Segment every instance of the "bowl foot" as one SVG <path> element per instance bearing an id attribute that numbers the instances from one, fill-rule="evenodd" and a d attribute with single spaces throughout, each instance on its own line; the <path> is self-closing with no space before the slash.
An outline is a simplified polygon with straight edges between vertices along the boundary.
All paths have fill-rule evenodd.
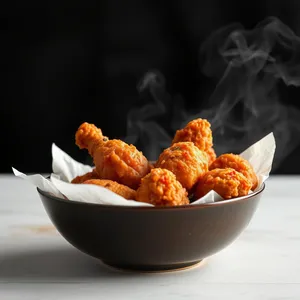
<path id="1" fill-rule="evenodd" d="M 110 263 L 103 261 L 104 264 L 109 267 L 122 271 L 130 272 L 147 273 L 161 273 L 166 272 L 181 271 L 193 268 L 199 266 L 200 264 L 203 260 L 198 260 L 200 261 L 195 261 L 187 263 L 172 264 L 164 265 L 130 265 L 118 264 Z"/>

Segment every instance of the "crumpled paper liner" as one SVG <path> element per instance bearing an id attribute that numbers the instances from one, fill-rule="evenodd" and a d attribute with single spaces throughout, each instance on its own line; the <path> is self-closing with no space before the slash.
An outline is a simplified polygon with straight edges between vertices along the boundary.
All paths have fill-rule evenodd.
<path id="1" fill-rule="evenodd" d="M 131 206 L 154 206 L 150 204 L 126 199 L 103 187 L 89 184 L 70 184 L 71 180 L 76 177 L 92 171 L 92 167 L 76 161 L 54 144 L 52 144 L 52 168 L 53 172 L 48 180 L 40 174 L 30 175 L 25 175 L 12 167 L 15 176 L 25 179 L 40 189 L 53 195 L 60 198 L 66 198 L 75 201 L 106 205 Z M 269 176 L 271 169 L 276 147 L 274 135 L 270 133 L 240 154 L 240 156 L 249 161 L 257 175 L 258 179 L 258 185 L 256 190 L 260 189 L 263 183 Z M 189 205 L 193 205 L 216 202 L 224 199 L 216 192 L 212 191 Z"/>

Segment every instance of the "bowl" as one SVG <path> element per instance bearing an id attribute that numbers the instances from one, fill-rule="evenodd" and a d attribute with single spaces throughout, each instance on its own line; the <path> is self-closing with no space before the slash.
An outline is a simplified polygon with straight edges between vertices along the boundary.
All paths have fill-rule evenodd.
<path id="1" fill-rule="evenodd" d="M 176 207 L 133 207 L 101 205 L 66 200 L 55 197 L 44 191 L 37 189 L 46 211 L 49 217 L 60 234 L 72 245 L 79 250 L 93 257 L 100 259 L 103 263 L 116 268 L 122 269 L 144 271 L 163 271 L 187 268 L 197 264 L 202 260 L 220 251 L 230 244 L 239 236 L 249 223 L 255 212 L 265 187 L 264 183 L 261 189 L 247 196 L 208 204 L 192 205 Z"/>

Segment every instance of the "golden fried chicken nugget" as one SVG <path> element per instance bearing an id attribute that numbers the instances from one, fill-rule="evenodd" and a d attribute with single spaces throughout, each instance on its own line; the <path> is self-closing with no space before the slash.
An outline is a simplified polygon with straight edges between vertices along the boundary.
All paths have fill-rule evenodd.
<path id="1" fill-rule="evenodd" d="M 213 145 L 213 139 L 212 135 L 211 126 L 209 122 L 205 119 L 198 118 L 189 122 L 183 129 L 177 130 L 174 138 L 172 142 L 172 144 L 174 144 L 180 142 L 193 142 L 200 150 L 205 151 L 209 150 Z"/>
<path id="2" fill-rule="evenodd" d="M 210 147 L 212 148 L 209 148 L 206 152 L 206 153 L 208 157 L 208 164 L 209 166 L 214 162 L 216 158 L 216 154 L 214 148 Z"/>
<path id="3" fill-rule="evenodd" d="M 258 181 L 257 177 L 253 168 L 248 161 L 241 157 L 241 156 L 233 154 L 229 153 L 231 154 L 223 154 L 218 157 L 209 167 L 210 171 L 211 170 L 218 168 L 232 168 L 241 173 L 252 183 L 251 189 L 253 190 L 257 187 Z"/>
<path id="4" fill-rule="evenodd" d="M 248 194 L 251 188 L 251 184 L 247 178 L 241 173 L 231 168 L 227 168 L 225 169 L 214 169 L 204 174 L 199 180 L 196 186 L 195 192 L 194 196 L 198 199 L 202 197 L 212 190 L 213 190 L 225 199 L 236 198 L 234 197 L 244 196 Z"/>
<path id="5" fill-rule="evenodd" d="M 100 179 L 99 175 L 97 174 L 96 169 L 93 169 L 92 172 L 89 172 L 83 175 L 75 177 L 71 182 L 71 183 L 76 184 L 78 184 L 82 183 L 87 180 L 94 179 Z"/>
<path id="6" fill-rule="evenodd" d="M 150 167 L 148 161 L 142 152 L 138 151 L 134 145 L 129 145 L 120 140 L 103 140 L 102 135 L 97 127 L 92 124 L 85 123 L 81 125 L 76 133 L 76 144 L 81 148 L 87 148 L 93 159 L 97 172 L 102 179 L 109 179 L 128 186 L 135 189 L 139 186 L 141 179 L 150 171 Z"/>
<path id="7" fill-rule="evenodd" d="M 192 188 L 202 174 L 208 171 L 208 161 L 206 153 L 200 150 L 191 142 L 180 142 L 174 144 L 170 147 L 164 150 L 160 155 L 156 164 L 156 168 L 162 168 L 167 169 L 174 173 L 177 179 L 185 189 L 189 190 Z"/>
<path id="8" fill-rule="evenodd" d="M 182 187 L 179 181 L 176 180 L 176 176 L 170 171 L 165 169 L 158 168 L 154 168 L 142 180 L 140 186 L 137 191 L 136 197 L 136 201 L 149 203 L 158 206 L 173 206 L 188 205 L 189 203 L 188 195 L 186 189 Z"/>
<path id="9" fill-rule="evenodd" d="M 87 180 L 82 183 L 85 184 L 92 184 L 101 186 L 106 188 L 123 197 L 126 199 L 131 200 L 135 200 L 136 198 L 136 191 L 124 185 L 123 185 L 111 180 L 95 179 L 91 179 L 93 180 Z"/>

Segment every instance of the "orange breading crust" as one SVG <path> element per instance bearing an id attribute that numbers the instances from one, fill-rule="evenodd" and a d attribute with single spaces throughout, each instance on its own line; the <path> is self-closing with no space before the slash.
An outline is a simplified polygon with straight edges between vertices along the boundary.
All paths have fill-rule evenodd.
<path id="1" fill-rule="evenodd" d="M 95 146 L 104 142 L 108 140 L 108 138 L 104 136 L 103 135 L 101 129 L 92 124 L 85 122 L 81 124 L 77 131 L 75 135 L 75 142 L 77 146 L 81 149 L 88 149 L 88 150 L 92 157 L 92 153 L 91 153 Z"/>
<path id="2" fill-rule="evenodd" d="M 103 141 L 103 137 L 98 128 L 92 124 L 85 123 L 81 125 L 76 133 L 76 143 L 79 147 L 88 149 L 89 152 L 93 159 L 96 170 L 100 178 L 112 180 L 130 187 L 136 189 L 139 185 L 142 177 L 149 173 L 150 169 L 148 161 L 142 152 L 138 151 L 134 145 L 129 145 L 120 140 L 113 140 Z"/>
<path id="3" fill-rule="evenodd" d="M 164 150 L 159 157 L 155 167 L 164 168 L 169 170 L 174 173 L 177 179 L 182 185 L 182 186 L 188 190 L 192 188 L 199 178 L 203 173 L 208 171 L 208 163 L 207 156 L 204 152 L 200 150 L 191 142 L 179 142 Z"/>
<path id="4" fill-rule="evenodd" d="M 209 169 L 212 170 L 218 168 L 232 168 L 241 173 L 252 183 L 251 189 L 253 190 L 257 187 L 258 181 L 257 177 L 253 169 L 253 168 L 248 161 L 242 158 L 241 156 L 233 154 L 224 154 L 220 156 L 210 165 Z"/>
<path id="5" fill-rule="evenodd" d="M 246 177 L 242 174 L 231 168 L 224 169 L 216 169 L 209 171 L 202 176 L 197 183 L 195 191 L 195 196 L 197 200 L 202 197 L 212 190 L 216 192 L 225 199 L 228 199 L 237 197 L 247 195 L 251 188 L 251 184 Z"/>
<path id="6" fill-rule="evenodd" d="M 99 177 L 95 169 L 94 168 L 92 172 L 89 172 L 83 175 L 75 177 L 75 178 L 70 182 L 74 184 L 78 184 L 82 183 L 87 180 L 92 179 L 99 179 Z"/>
<path id="7" fill-rule="evenodd" d="M 210 148 L 206 151 L 206 153 L 208 157 L 208 164 L 209 166 L 214 162 L 216 158 L 216 154 L 214 149 L 212 147 Z"/>
<path id="8" fill-rule="evenodd" d="M 185 205 L 189 204 L 189 200 L 187 196 L 187 192 L 182 186 L 176 179 L 175 175 L 171 172 L 165 169 L 157 168 L 153 168 L 151 172 L 142 179 L 141 184 L 137 191 L 136 200 L 140 202 L 144 202 L 152 204 L 156 206 L 176 206 Z"/>
<path id="9" fill-rule="evenodd" d="M 96 179 L 92 180 L 94 179 L 90 180 L 86 180 L 83 184 L 92 184 L 101 186 L 106 188 L 123 197 L 126 199 L 131 200 L 135 200 L 136 196 L 136 191 L 124 185 L 123 185 L 111 180 Z"/>
<path id="10" fill-rule="evenodd" d="M 209 122 L 205 119 L 201 119 L 199 118 L 189 122 L 183 129 L 177 130 L 174 138 L 172 142 L 172 144 L 180 142 L 192 142 L 201 150 L 206 151 L 213 146 L 213 139 L 212 135 L 211 126 Z"/>

